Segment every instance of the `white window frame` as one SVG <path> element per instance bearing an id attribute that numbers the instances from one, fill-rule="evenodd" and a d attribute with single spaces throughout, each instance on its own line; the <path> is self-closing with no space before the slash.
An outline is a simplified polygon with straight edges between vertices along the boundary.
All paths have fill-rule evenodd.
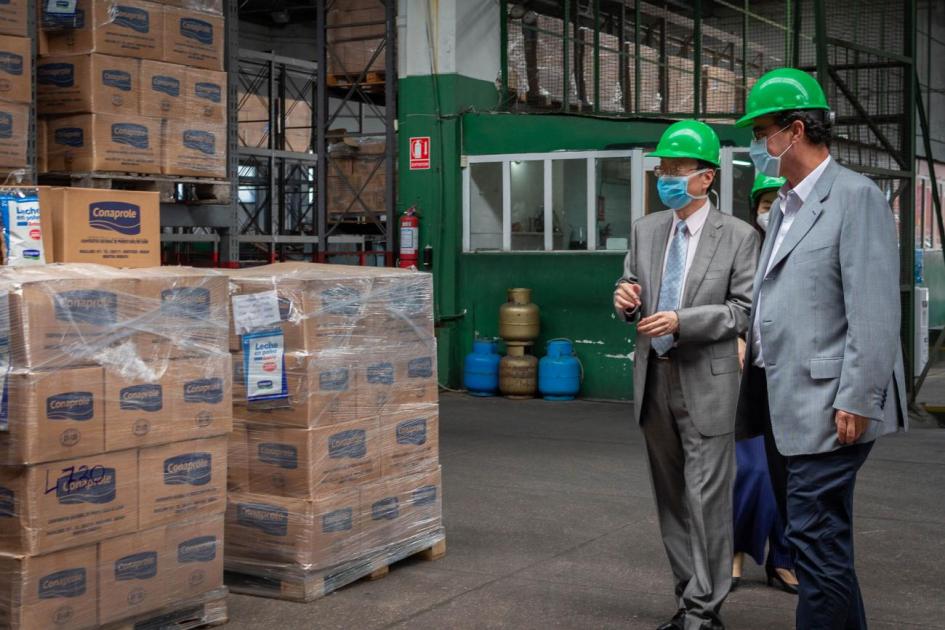
<path id="1" fill-rule="evenodd" d="M 596 217 L 597 189 L 597 160 L 603 158 L 631 158 L 631 181 L 636 183 L 638 171 L 642 176 L 643 149 L 623 150 L 575 151 L 560 151 L 545 153 L 529 153 L 463 156 L 461 160 L 462 168 L 462 241 L 464 253 L 490 253 L 471 250 L 471 194 L 470 168 L 471 164 L 502 163 L 502 244 L 501 253 L 542 253 L 579 254 L 614 253 L 597 249 Z M 553 246 L 552 181 L 552 161 L 557 160 L 566 160 L 585 159 L 587 168 L 586 212 L 587 228 L 587 250 L 555 250 Z M 544 165 L 544 249 L 536 252 L 512 250 L 510 166 L 513 161 L 542 161 Z M 631 222 L 643 216 L 642 190 L 638 192 L 639 186 L 631 185 Z"/>

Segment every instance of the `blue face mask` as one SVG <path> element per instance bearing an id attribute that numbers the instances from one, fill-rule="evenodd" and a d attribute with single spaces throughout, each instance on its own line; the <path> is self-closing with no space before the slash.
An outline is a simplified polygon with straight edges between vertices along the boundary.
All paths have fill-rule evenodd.
<path id="1" fill-rule="evenodd" d="M 704 172 L 704 170 L 700 170 L 687 175 L 675 176 L 663 176 L 658 179 L 657 184 L 658 193 L 663 204 L 672 209 L 677 210 L 682 208 L 695 199 L 706 199 L 707 195 L 698 196 L 698 197 L 691 195 L 688 191 L 688 183 L 690 178 Z"/>
<path id="2" fill-rule="evenodd" d="M 779 177 L 780 173 L 781 157 L 794 145 L 793 143 L 778 156 L 773 156 L 768 152 L 767 143 L 768 138 L 778 134 L 782 132 L 790 126 L 789 124 L 771 136 L 752 140 L 750 146 L 749 154 L 752 161 L 758 171 L 770 177 Z"/>

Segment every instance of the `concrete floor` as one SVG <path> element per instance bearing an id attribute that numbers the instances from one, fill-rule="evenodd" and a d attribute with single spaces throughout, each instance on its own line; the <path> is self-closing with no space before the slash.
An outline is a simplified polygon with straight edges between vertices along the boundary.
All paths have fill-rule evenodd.
<path id="1" fill-rule="evenodd" d="M 450 394 L 441 397 L 441 458 L 444 471 L 444 515 L 448 546 L 446 558 L 430 563 L 407 561 L 378 582 L 360 582 L 309 605 L 232 595 L 230 629 L 357 628 L 622 628 L 651 630 L 674 613 L 671 579 L 660 541 L 640 433 L 631 422 L 631 407 L 627 404 L 518 402 Z M 872 629 L 945 628 L 945 429 L 918 428 L 908 434 L 883 439 L 859 476 L 856 500 L 858 569 Z M 729 598 L 722 613 L 730 629 L 793 629 L 794 597 L 763 586 L 763 571 L 752 564 L 746 567 L 747 584 Z"/>

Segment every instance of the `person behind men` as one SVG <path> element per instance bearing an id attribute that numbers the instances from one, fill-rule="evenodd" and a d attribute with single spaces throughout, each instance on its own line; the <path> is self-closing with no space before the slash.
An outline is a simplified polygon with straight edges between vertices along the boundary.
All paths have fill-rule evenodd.
<path id="1" fill-rule="evenodd" d="M 866 616 L 854 565 L 852 507 L 855 478 L 878 436 L 905 426 L 907 420 L 900 340 L 899 255 L 894 217 L 882 192 L 871 180 L 838 164 L 829 154 L 832 121 L 824 92 L 812 76 L 794 68 L 783 68 L 763 75 L 749 93 L 745 115 L 735 124 L 752 127 L 754 137 L 749 154 L 759 172 L 788 179 L 775 202 L 754 281 L 753 307 L 737 419 L 739 437 L 760 435 L 785 458 L 786 473 L 780 480 L 774 466 L 771 474 L 779 504 L 786 507 L 788 541 L 795 551 L 799 593 L 796 618 L 797 629 L 866 629 Z"/>
<path id="2" fill-rule="evenodd" d="M 749 224 L 719 211 L 708 200 L 708 192 L 714 180 L 720 154 L 718 137 L 708 125 L 692 120 L 676 122 L 665 131 L 653 156 L 661 158 L 657 172 L 660 200 L 671 209 L 649 215 L 635 222 L 623 272 L 613 296 L 618 316 L 638 324 L 634 366 L 635 414 L 644 435 L 664 545 L 674 577 L 677 612 L 660 630 L 704 630 L 723 628 L 719 610 L 731 586 L 732 526 L 731 490 L 734 473 L 734 419 L 739 367 L 736 338 L 746 330 L 759 237 Z"/>
<path id="3" fill-rule="evenodd" d="M 777 458 L 773 466 L 783 471 L 783 458 L 776 451 L 766 454 L 763 436 L 736 442 L 736 474 L 734 488 L 734 529 L 733 590 L 740 584 L 745 555 L 749 555 L 759 564 L 764 564 L 768 585 L 777 587 L 791 594 L 797 594 L 797 581 L 793 569 L 794 561 L 785 537 L 785 522 L 776 503 L 769 472 L 768 458 Z M 750 199 L 755 222 L 763 236 L 768 224 L 770 207 L 777 196 L 778 190 L 787 180 L 758 173 L 753 184 Z M 739 349 L 743 357 L 745 344 L 740 338 Z"/>

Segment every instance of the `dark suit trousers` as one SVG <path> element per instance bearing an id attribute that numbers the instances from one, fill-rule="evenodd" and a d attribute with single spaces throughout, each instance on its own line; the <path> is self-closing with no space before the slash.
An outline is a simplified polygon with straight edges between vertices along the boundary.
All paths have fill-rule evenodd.
<path id="1" fill-rule="evenodd" d="M 788 457 L 781 456 L 776 447 L 769 417 L 765 421 L 765 441 L 772 481 L 779 509 L 784 510 L 788 541 L 796 557 L 795 568 L 799 583 L 799 595 L 796 616 L 796 630 L 865 630 L 867 626 L 864 607 L 854 566 L 853 529 L 853 498 L 856 475 L 872 448 L 872 443 L 851 445 L 829 453 Z M 753 395 L 765 398 L 757 408 L 768 410 L 765 371 L 752 366 L 749 377 Z"/>

